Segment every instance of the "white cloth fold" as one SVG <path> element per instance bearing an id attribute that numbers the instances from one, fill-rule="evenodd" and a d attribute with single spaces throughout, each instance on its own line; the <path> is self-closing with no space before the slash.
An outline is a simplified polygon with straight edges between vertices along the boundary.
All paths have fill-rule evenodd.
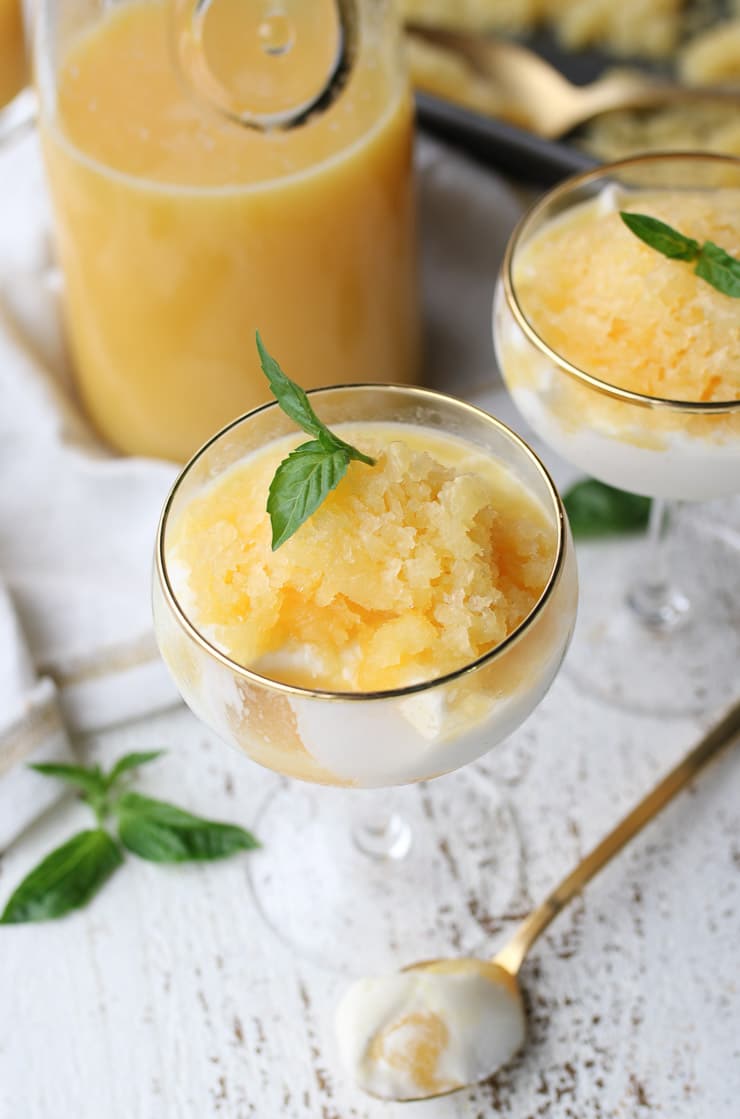
<path id="1" fill-rule="evenodd" d="M 35 665 L 57 682 L 65 714 L 73 730 L 87 730 L 155 709 L 175 700 L 173 688 L 159 659 L 151 632 L 149 576 L 155 530 L 161 504 L 176 471 L 172 464 L 110 456 L 95 443 L 69 401 L 7 314 L 0 315 L 0 397 L 4 402 L 0 427 L 0 574 L 12 597 Z"/>
<path id="2" fill-rule="evenodd" d="M 53 267 L 49 218 L 37 141 L 32 134 L 0 155 L 0 571 L 22 628 L 7 626 L 0 649 L 0 673 L 23 708 L 47 703 L 56 684 L 61 715 L 71 732 L 86 731 L 155 711 L 177 700 L 176 692 L 157 653 L 151 627 L 149 582 L 156 522 L 177 468 L 165 462 L 115 456 L 97 440 L 75 402 L 59 313 L 60 280 Z M 464 396 L 495 376 L 490 330 L 490 306 L 496 270 L 507 236 L 522 207 L 515 193 L 499 179 L 427 141 L 419 146 L 422 269 L 428 331 L 428 382 Z M 0 814 L 9 810 L 4 793 L 12 758 L 8 720 L 0 717 Z M 19 656 L 28 670 L 18 674 Z"/>
<path id="3" fill-rule="evenodd" d="M 33 662 L 8 594 L 0 585 L 0 760 L 0 852 L 42 812 L 56 800 L 59 794 L 59 786 L 28 769 L 31 763 L 72 760 L 72 753 L 58 704 L 56 688 L 49 678 L 38 679 Z"/>

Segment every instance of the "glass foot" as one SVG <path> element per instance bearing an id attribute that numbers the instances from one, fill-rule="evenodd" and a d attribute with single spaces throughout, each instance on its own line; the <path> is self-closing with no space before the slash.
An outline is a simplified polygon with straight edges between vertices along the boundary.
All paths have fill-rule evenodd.
<path id="1" fill-rule="evenodd" d="M 370 814 L 355 824 L 352 835 L 353 840 L 360 852 L 373 858 L 398 860 L 407 857 L 413 842 L 413 831 L 408 821 L 398 812 L 385 810 L 377 815 Z"/>
<path id="2" fill-rule="evenodd" d="M 627 592 L 627 605 L 635 615 L 639 623 L 651 632 L 665 634 L 674 632 L 688 623 L 691 611 L 691 603 L 685 594 L 677 587 L 663 583 L 658 584 L 638 582 Z"/>
<path id="3" fill-rule="evenodd" d="M 564 670 L 584 692 L 622 708 L 645 714 L 679 716 L 724 709 L 740 692 L 740 536 L 720 522 L 713 523 L 700 512 L 685 507 L 664 544 L 670 585 L 651 585 L 629 580 L 640 574 L 644 554 L 642 538 L 579 546 L 579 620 Z"/>
<path id="4" fill-rule="evenodd" d="M 358 824 L 371 815 L 378 792 L 285 783 L 265 801 L 255 823 L 263 848 L 249 859 L 250 884 L 259 910 L 277 936 L 296 953 L 322 967 L 346 974 L 381 971 L 415 959 L 480 952 L 498 930 L 500 921 L 520 900 L 523 888 L 523 850 L 512 809 L 489 777 L 472 766 L 429 782 L 381 792 L 386 804 L 404 823 L 405 858 L 387 851 L 381 856 L 358 845 Z"/>

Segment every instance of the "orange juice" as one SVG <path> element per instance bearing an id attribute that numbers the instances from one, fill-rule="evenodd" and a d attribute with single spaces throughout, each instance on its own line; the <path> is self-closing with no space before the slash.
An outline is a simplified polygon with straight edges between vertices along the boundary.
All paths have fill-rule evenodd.
<path id="1" fill-rule="evenodd" d="M 27 76 L 21 5 L 21 0 L 0 0 L 0 108 L 15 96 L 25 83 Z"/>
<path id="2" fill-rule="evenodd" d="M 65 276 L 68 323 L 81 393 L 95 424 L 114 445 L 127 452 L 183 459 L 219 427 L 268 398 L 253 342 L 255 329 L 280 348 L 282 359 L 305 387 L 351 381 L 411 381 L 418 368 L 418 325 L 411 161 L 412 108 L 405 80 L 374 48 L 363 46 L 347 86 L 329 109 L 298 128 L 264 134 L 232 122 L 190 92 L 172 64 L 173 47 L 165 4 L 138 0 L 115 7 L 66 47 L 57 76 L 57 103 L 53 116 L 44 110 L 44 141 L 56 217 L 58 246 Z M 217 35 L 209 43 L 211 53 L 228 47 L 228 37 Z M 295 5 L 299 42 L 301 12 L 312 6 Z"/>

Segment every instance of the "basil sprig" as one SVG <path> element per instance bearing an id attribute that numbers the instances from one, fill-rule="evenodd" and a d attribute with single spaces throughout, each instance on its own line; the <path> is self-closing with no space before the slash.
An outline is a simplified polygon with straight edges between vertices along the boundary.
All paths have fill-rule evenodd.
<path id="1" fill-rule="evenodd" d="M 87 904 L 124 861 L 124 849 L 142 858 L 156 862 L 204 861 L 223 858 L 239 851 L 257 848 L 260 844 L 251 833 L 235 825 L 203 819 L 170 804 L 141 795 L 121 787 L 122 778 L 136 768 L 160 757 L 163 750 L 127 753 L 106 774 L 100 767 L 45 763 L 31 766 L 37 773 L 62 780 L 78 789 L 82 799 L 94 811 L 98 826 L 78 833 L 48 855 L 17 886 L 0 917 L 0 924 L 34 922 L 60 917 Z M 106 822 L 111 815 L 117 822 L 117 838 L 106 829 Z"/>
<path id="2" fill-rule="evenodd" d="M 172 805 L 134 792 L 127 792 L 120 797 L 116 806 L 119 836 L 127 850 L 147 860 L 157 862 L 209 861 L 226 857 L 240 850 L 251 850 L 260 846 L 252 834 L 237 826 L 205 820 Z"/>
<path id="3" fill-rule="evenodd" d="M 563 499 L 574 537 L 578 539 L 589 539 L 643 531 L 648 523 L 651 504 L 650 498 L 626 492 L 589 477 L 577 483 L 567 491 Z"/>
<path id="4" fill-rule="evenodd" d="M 124 860 L 116 841 L 104 829 L 98 828 L 80 832 L 45 857 L 40 864 L 26 876 L 11 896 L 0 919 L 3 924 L 41 921 L 62 916 L 87 904 Z"/>
<path id="5" fill-rule="evenodd" d="M 272 551 L 278 550 L 316 510 L 345 475 L 350 461 L 355 460 L 373 466 L 376 461 L 339 438 L 316 415 L 304 390 L 287 376 L 265 348 L 258 331 L 256 339 L 261 365 L 280 408 L 305 432 L 314 438 L 293 450 L 279 465 L 269 488 L 267 508 L 272 528 Z"/>
<path id="6" fill-rule="evenodd" d="M 668 258 L 695 263 L 695 273 L 722 293 L 731 297 L 740 298 L 740 261 L 710 240 L 701 245 L 697 240 L 684 235 L 669 225 L 653 217 L 643 214 L 620 211 L 620 217 L 627 227 L 642 241 Z"/>

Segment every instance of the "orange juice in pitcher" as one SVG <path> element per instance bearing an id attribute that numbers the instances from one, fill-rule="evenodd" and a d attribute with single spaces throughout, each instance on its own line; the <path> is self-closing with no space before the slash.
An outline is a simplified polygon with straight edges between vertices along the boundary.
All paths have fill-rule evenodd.
<path id="1" fill-rule="evenodd" d="M 27 70 L 24 41 L 22 10 L 21 0 L 0 0 L 0 108 L 19 92 L 27 78 Z"/>
<path id="2" fill-rule="evenodd" d="M 66 316 L 81 397 L 96 427 L 114 446 L 126 452 L 184 460 L 222 424 L 268 399 L 253 341 L 258 328 L 305 387 L 360 381 L 413 381 L 418 373 L 419 343 L 412 165 L 412 106 L 390 2 L 357 0 L 355 52 L 345 82 L 328 104 L 318 104 L 293 127 L 259 128 L 227 115 L 212 94 L 231 87 L 255 98 L 264 120 L 285 115 L 331 70 L 339 16 L 333 0 L 291 0 L 282 7 L 288 39 L 278 51 L 264 33 L 268 0 L 212 0 L 209 6 L 182 0 L 130 0 L 112 5 L 86 0 L 43 0 L 36 61 L 44 147 L 52 194 L 58 251 L 65 278 Z M 207 11 L 195 46 L 180 34 L 189 7 Z"/>

